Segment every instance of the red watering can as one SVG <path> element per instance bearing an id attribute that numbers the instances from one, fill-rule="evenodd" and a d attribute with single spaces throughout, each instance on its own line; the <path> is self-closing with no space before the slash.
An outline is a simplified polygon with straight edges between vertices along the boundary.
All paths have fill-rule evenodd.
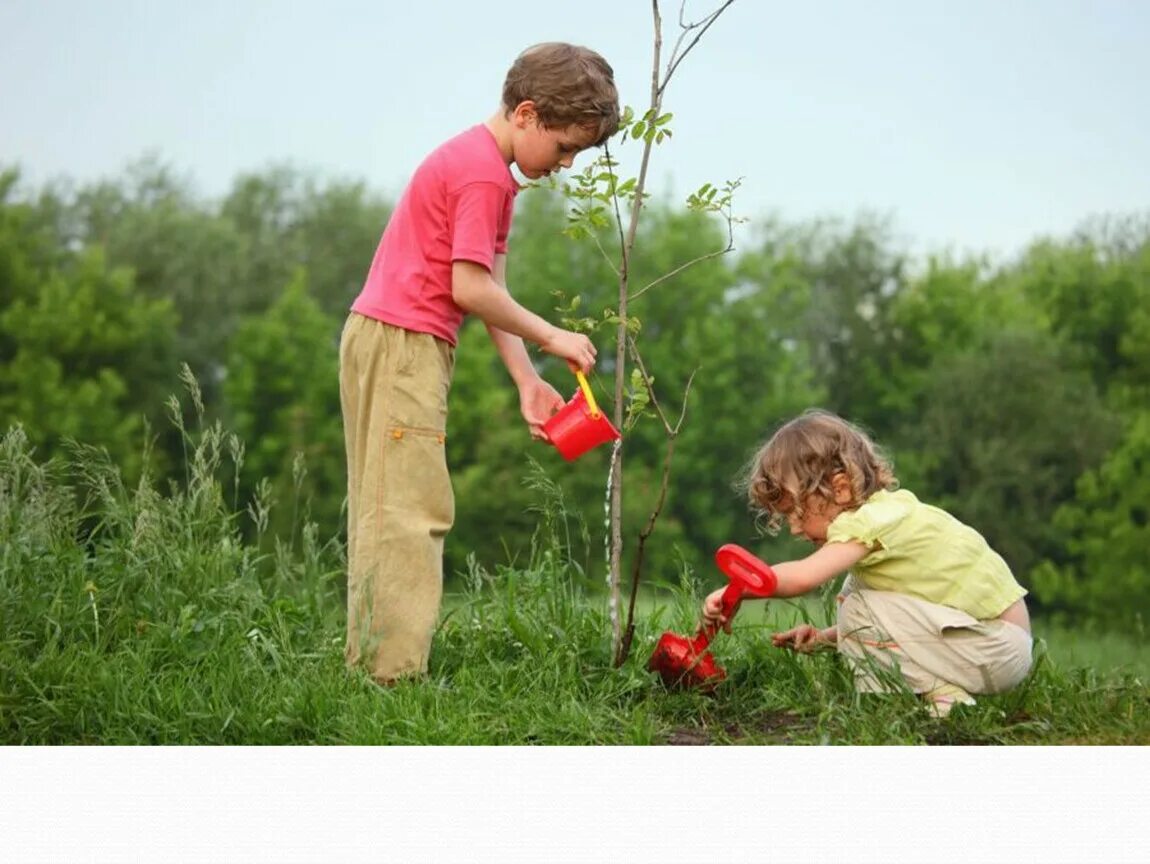
<path id="1" fill-rule="evenodd" d="M 710 624 L 700 627 L 693 639 L 671 632 L 662 634 L 648 664 L 648 669 L 656 673 L 668 688 L 679 687 L 709 691 L 726 677 L 726 671 L 717 665 L 707 648 L 719 625 Z M 777 578 L 771 566 L 736 544 L 725 544 L 715 554 L 716 563 L 729 580 L 721 599 L 722 615 L 730 620 L 743 596 L 768 597 L 773 595 L 777 587 Z"/>
<path id="2" fill-rule="evenodd" d="M 549 442 L 555 446 L 566 460 L 572 461 L 600 444 L 620 438 L 620 434 L 599 408 L 589 385 L 583 373 L 577 370 L 575 374 L 580 388 L 571 400 L 541 427 Z"/>

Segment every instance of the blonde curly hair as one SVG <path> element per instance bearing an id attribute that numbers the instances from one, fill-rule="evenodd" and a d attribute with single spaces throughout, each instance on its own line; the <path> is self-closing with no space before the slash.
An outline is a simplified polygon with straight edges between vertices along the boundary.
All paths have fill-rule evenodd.
<path id="1" fill-rule="evenodd" d="M 757 522 L 765 521 L 766 529 L 771 535 L 779 532 L 789 514 L 795 513 L 801 520 L 808 495 L 816 494 L 833 501 L 832 477 L 841 473 L 847 477 L 853 495 L 847 509 L 857 508 L 877 491 L 897 489 L 898 483 L 892 465 L 880 448 L 858 427 L 830 412 L 820 409 L 809 409 L 799 416 L 783 424 L 758 450 L 744 471 L 740 487 L 745 489 Z"/>

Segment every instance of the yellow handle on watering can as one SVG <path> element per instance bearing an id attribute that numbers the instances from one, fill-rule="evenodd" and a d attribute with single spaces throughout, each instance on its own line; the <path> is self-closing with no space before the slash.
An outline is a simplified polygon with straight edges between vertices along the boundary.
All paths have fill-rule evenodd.
<path id="1" fill-rule="evenodd" d="M 600 415 L 600 411 L 592 391 L 586 378 L 580 370 L 576 370 L 575 373 L 579 386 L 582 391 L 591 413 L 592 419 L 597 419 Z"/>

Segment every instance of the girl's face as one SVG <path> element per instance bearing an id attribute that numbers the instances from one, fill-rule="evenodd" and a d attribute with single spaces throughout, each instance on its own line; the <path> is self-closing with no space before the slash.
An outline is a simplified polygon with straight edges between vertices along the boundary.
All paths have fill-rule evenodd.
<path id="1" fill-rule="evenodd" d="M 790 531 L 793 536 L 800 537 L 818 546 L 825 544 L 829 524 L 842 512 L 842 508 L 821 495 L 815 493 L 807 496 L 803 506 L 801 517 L 793 506 L 785 513 Z"/>
<path id="2" fill-rule="evenodd" d="M 514 130 L 512 148 L 513 160 L 525 176 L 532 180 L 541 179 L 561 169 L 571 167 L 576 155 L 594 144 L 597 133 L 597 129 L 575 125 L 554 129 L 544 127 L 535 113 L 533 103 L 524 101 L 513 113 Z"/>
<path id="3" fill-rule="evenodd" d="M 803 503 L 801 516 L 797 511 L 789 496 L 783 501 L 780 511 L 787 519 L 789 530 L 793 536 L 800 537 L 820 547 L 826 542 L 828 528 L 832 521 L 845 510 L 851 499 L 851 492 L 849 482 L 844 474 L 837 474 L 832 477 L 833 500 L 819 493 L 810 493 Z"/>

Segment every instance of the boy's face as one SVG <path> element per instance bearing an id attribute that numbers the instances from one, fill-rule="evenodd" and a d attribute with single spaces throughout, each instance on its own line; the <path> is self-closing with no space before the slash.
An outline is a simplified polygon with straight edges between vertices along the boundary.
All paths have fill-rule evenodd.
<path id="1" fill-rule="evenodd" d="M 525 176 L 532 180 L 541 179 L 561 169 L 571 167 L 576 155 L 594 144 L 597 136 L 597 129 L 573 125 L 552 129 L 545 128 L 539 120 L 532 102 L 523 102 L 514 110 L 512 119 L 515 132 L 513 137 L 512 150 L 513 160 Z"/>

